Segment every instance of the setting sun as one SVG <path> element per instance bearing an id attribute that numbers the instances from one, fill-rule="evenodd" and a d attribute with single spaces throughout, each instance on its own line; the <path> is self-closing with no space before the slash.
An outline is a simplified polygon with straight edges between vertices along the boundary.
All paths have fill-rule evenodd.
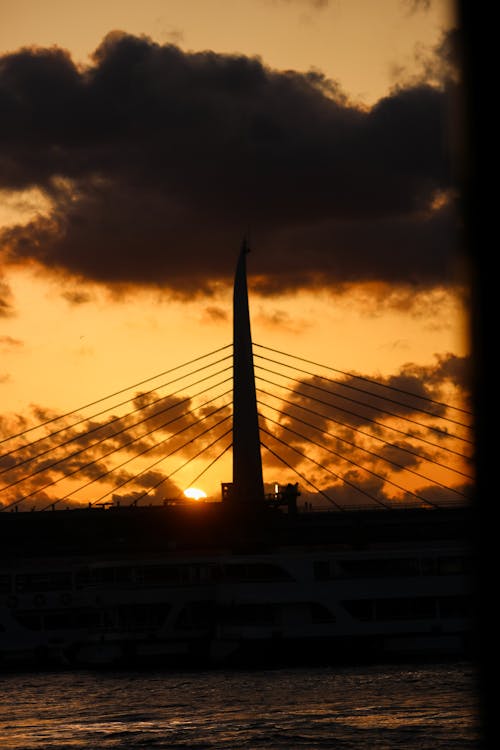
<path id="1" fill-rule="evenodd" d="M 202 490 L 194 487 L 190 487 L 184 491 L 184 494 L 187 498 L 198 501 L 199 500 L 207 497 L 206 493 Z"/>

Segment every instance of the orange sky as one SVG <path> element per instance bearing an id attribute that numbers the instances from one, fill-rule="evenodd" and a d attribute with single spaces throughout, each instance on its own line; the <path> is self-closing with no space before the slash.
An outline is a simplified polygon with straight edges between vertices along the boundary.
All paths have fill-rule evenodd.
<path id="1" fill-rule="evenodd" d="M 438 42 L 442 30 L 453 24 L 453 4 L 445 0 L 422 1 L 416 0 L 304 0 L 145 0 L 141 3 L 124 0 L 90 0 L 84 4 L 62 0 L 48 0 L 42 4 L 35 0 L 1 1 L 0 50 L 11 51 L 26 45 L 61 46 L 70 49 L 78 60 L 85 61 L 109 30 L 116 29 L 147 35 L 160 43 L 172 42 L 187 50 L 211 49 L 215 51 L 260 56 L 271 66 L 280 69 L 306 70 L 316 68 L 338 81 L 351 96 L 371 104 L 382 96 L 403 71 L 414 72 L 416 57 L 423 55 Z"/>
<path id="2" fill-rule="evenodd" d="M 3 54 L 30 45 L 65 47 L 82 66 L 107 33 L 115 29 L 149 36 L 160 44 L 173 43 L 185 51 L 210 50 L 260 56 L 267 65 L 278 70 L 317 70 L 338 82 L 344 93 L 361 107 L 369 108 L 399 83 L 405 83 L 422 74 L 431 52 L 453 21 L 449 3 L 390 0 L 316 3 L 305 0 L 150 0 L 136 3 L 120 1 L 76 3 L 24 0 L 12 2 L 0 1 L 0 50 Z M 231 291 L 221 283 L 213 296 L 177 299 L 162 289 L 130 287 L 125 291 L 59 273 L 55 275 L 28 261 L 5 268 L 1 281 L 8 312 L 0 321 L 0 411 L 12 421 L 12 414 L 29 416 L 31 404 L 55 411 L 67 411 L 231 342 Z M 447 354 L 468 355 L 467 320 L 460 293 L 444 285 L 415 291 L 367 282 L 350 286 L 345 293 L 325 287 L 317 290 L 306 289 L 269 296 L 251 295 L 253 340 L 344 370 L 388 378 L 409 362 L 428 367 Z M 47 210 L 47 197 L 36 187 L 29 190 L 3 190 L 0 219 L 4 226 L 27 222 Z M 229 480 L 230 464 L 227 460 L 206 480 L 212 493 L 221 480 Z M 258 233 L 248 264 L 250 273 L 259 252 Z M 463 282 L 463 270 L 458 259 L 453 273 Z M 233 248 L 236 259 L 239 237 Z"/>

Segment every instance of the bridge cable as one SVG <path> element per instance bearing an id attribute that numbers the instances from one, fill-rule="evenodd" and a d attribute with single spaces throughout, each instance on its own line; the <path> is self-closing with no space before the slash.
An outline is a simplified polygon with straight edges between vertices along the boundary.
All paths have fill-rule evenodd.
<path id="1" fill-rule="evenodd" d="M 277 412 L 283 416 L 289 419 L 293 419 L 297 422 L 299 422 L 307 427 L 310 427 L 314 430 L 321 432 L 329 437 L 335 438 L 335 440 L 340 440 L 340 442 L 345 443 L 353 447 L 385 462 L 391 464 L 404 471 L 408 471 L 412 474 L 421 478 L 440 485 L 440 482 L 437 482 L 430 477 L 424 475 L 413 469 L 411 469 L 403 464 L 400 464 L 393 460 L 372 451 L 368 448 L 365 448 L 361 445 L 345 438 L 340 437 L 340 436 L 322 429 L 304 419 L 295 416 L 264 402 L 258 399 L 257 402 L 260 405 Z M 454 469 L 450 466 L 448 467 L 443 464 L 438 464 L 438 465 L 448 469 L 448 470 L 453 472 L 462 476 L 466 476 L 468 479 L 472 479 L 474 477 L 469 477 L 469 475 L 465 474 L 457 469 Z M 396 448 L 401 450 L 398 445 L 389 443 L 381 438 L 377 438 L 387 445 L 388 445 L 392 448 Z M 411 453 L 424 461 L 433 462 L 432 459 L 421 456 L 415 453 Z M 459 490 L 454 490 L 446 485 L 441 485 L 441 486 L 454 492 Z M 280 427 L 288 428 L 280 422 L 275 422 Z M 325 416 L 316 412 L 313 412 L 314 415 L 320 417 Z M 362 432 L 362 434 L 372 437 L 369 433 Z M 357 428 L 352 428 L 354 432 L 358 432 Z M 267 391 L 262 391 L 262 393 L 266 393 L 268 395 L 272 395 L 267 393 Z M 309 438 L 304 438 L 305 440 L 309 440 Z M 265 419 L 269 419 L 266 416 Z M 350 459 L 345 459 L 348 461 Z M 259 392 L 261 392 L 259 388 Z"/>
<path id="2" fill-rule="evenodd" d="M 342 454 L 331 449 L 307 437 L 293 429 L 274 420 L 264 416 L 267 421 L 294 434 L 303 440 L 348 462 L 360 469 L 385 482 L 399 489 L 406 491 L 406 489 L 395 483 L 391 480 L 379 474 L 356 462 Z M 425 476 L 413 470 L 396 463 L 352 443 L 345 441 L 357 448 L 367 452 L 385 462 L 392 464 L 417 476 L 435 485 L 466 498 L 468 497 L 461 491 Z M 316 428 L 312 425 L 308 425 L 328 435 L 326 431 Z"/>
<path id="3" fill-rule="evenodd" d="M 22 436 L 30 432 L 72 415 L 78 412 L 102 402 L 140 386 L 155 379 L 163 376 L 201 360 L 226 349 L 232 345 L 232 343 L 214 350 L 208 353 L 195 358 L 187 362 L 159 373 L 156 375 L 145 379 L 125 388 L 118 390 L 113 393 L 72 410 L 44 421 L 36 425 L 14 434 L 0 440 L 0 444 Z"/>
<path id="4" fill-rule="evenodd" d="M 67 499 L 81 490 L 119 469 L 139 456 L 158 447 L 169 439 L 165 439 L 156 445 L 152 446 L 131 458 L 93 478 L 58 500 L 50 503 L 40 510 L 43 511 Z M 229 419 L 231 415 L 227 415 L 215 425 L 211 426 L 195 437 L 187 441 L 183 445 L 179 446 L 147 467 L 147 468 L 131 477 L 129 481 L 133 480 L 150 470 L 155 466 L 164 461 L 175 453 L 189 445 L 200 437 Z M 95 505 L 97 501 L 93 501 L 90 506 Z"/>
<path id="5" fill-rule="evenodd" d="M 188 485 L 188 487 L 192 487 L 196 483 L 197 483 L 202 476 L 207 473 L 208 470 L 233 446 L 232 440 L 216 458 L 211 461 Z M 231 432 L 232 428 L 226 432 L 224 436 Z M 176 496 L 180 498 L 180 495 Z"/>
<path id="6" fill-rule="evenodd" d="M 348 377 L 354 378 L 397 392 L 430 402 L 439 406 L 443 406 L 447 408 L 453 409 L 473 417 L 473 413 L 463 408 L 456 406 L 414 393 L 395 386 L 382 383 L 374 379 L 348 372 L 322 364 L 317 363 L 311 360 L 295 355 L 291 354 L 254 342 L 253 345 L 277 354 L 283 355 L 325 369 L 336 372 Z M 472 425 L 463 425 L 469 427 Z"/>
<path id="7" fill-rule="evenodd" d="M 220 436 L 214 439 L 211 443 L 204 447 L 180 466 L 178 467 L 167 476 L 162 479 L 133 501 L 133 505 L 136 505 L 144 497 L 148 495 L 150 491 L 158 488 L 162 484 L 167 481 L 176 473 L 184 468 L 190 463 L 198 458 L 203 453 L 225 437 L 233 431 L 231 426 L 227 431 Z M 230 417 L 226 417 L 217 424 L 220 424 Z"/>
<path id="8" fill-rule="evenodd" d="M 341 475 L 338 475 L 327 467 L 317 461 L 279 438 L 269 431 L 261 427 L 261 430 L 275 439 L 304 458 L 310 461 L 328 473 L 352 487 L 359 492 L 365 495 L 375 502 L 384 506 L 389 507 L 384 503 L 370 494 L 370 493 L 351 482 Z M 411 494 L 419 500 L 435 508 L 440 506 L 420 496 L 416 493 L 394 483 L 390 483 L 407 494 Z M 389 481 L 383 478 L 385 482 Z"/>
<path id="9" fill-rule="evenodd" d="M 151 407 L 159 402 L 176 395 L 186 389 L 182 388 L 145 404 L 132 410 L 121 416 L 117 416 L 104 423 L 90 429 L 78 433 L 74 436 L 34 455 L 0 470 L 0 475 L 18 468 L 60 448 L 100 430 L 107 428 L 114 423 L 127 419 L 133 414 Z M 227 378 L 221 381 L 179 401 L 152 415 L 131 425 L 123 430 L 113 433 L 104 439 L 110 438 L 126 430 L 180 405 L 226 382 L 232 378 Z M 30 447 L 41 441 L 47 440 L 54 435 L 73 428 L 78 424 L 85 422 L 108 411 L 112 408 L 128 403 L 131 399 L 114 406 L 90 417 L 53 433 L 23 446 L 21 448 Z M 200 379 L 186 387 L 192 387 L 206 380 L 226 372 L 229 368 L 224 368 L 218 372 Z M 102 441 L 98 441 L 87 447 L 92 447 Z M 3 454 L 0 459 L 5 458 L 8 454 Z M 148 394 L 139 394 L 143 396 Z"/>
<path id="10" fill-rule="evenodd" d="M 463 437 L 449 433 L 435 426 L 422 424 L 422 423 L 410 418 L 373 405 L 350 397 L 338 394 L 320 386 L 311 383 L 307 383 L 303 381 L 261 366 L 262 365 L 255 365 L 258 369 L 297 383 L 303 387 L 315 389 L 325 393 L 334 398 L 339 398 L 373 410 L 381 412 L 390 416 L 407 422 L 428 430 L 438 433 L 441 437 L 455 439 L 473 445 L 473 441 Z M 334 404 L 329 404 L 334 408 L 341 408 Z"/>
<path id="11" fill-rule="evenodd" d="M 179 402 L 133 423 L 115 432 L 110 435 L 106 435 L 91 444 L 58 459 L 48 465 L 40 467 L 18 479 L 11 482 L 0 488 L 0 493 L 40 473 L 42 473 L 91 449 L 133 428 L 158 416 L 158 415 L 178 406 Z M 110 452 L 115 452 L 121 450 L 141 438 L 150 434 L 155 431 L 163 428 L 200 408 L 223 396 L 217 395 L 205 403 L 200 407 L 196 407 L 174 418 L 130 441 Z M 216 385 L 221 385 L 232 378 L 227 378 Z M 69 442 L 76 440 L 81 436 L 77 436 Z M 203 393 L 211 389 L 205 389 L 200 393 Z M 230 391 L 226 391 L 224 396 Z M 58 446 L 50 450 L 55 450 Z"/>
<path id="12" fill-rule="evenodd" d="M 315 485 L 311 480 L 286 461 L 283 457 L 278 454 L 262 441 L 261 440 L 261 445 L 269 452 L 285 465 L 293 472 L 314 489 L 315 491 L 323 496 L 340 511 L 344 513 L 345 508 L 338 503 L 326 493 Z"/>
<path id="13" fill-rule="evenodd" d="M 2 507 L 0 512 L 27 499 L 35 494 L 44 490 L 71 476 L 72 476 L 89 467 L 97 463 L 103 459 L 121 450 L 131 444 L 147 436 L 178 419 L 177 418 L 159 427 L 156 427 L 131 440 L 118 448 L 113 448 L 113 449 L 82 466 L 56 479 L 40 488 L 36 489 L 27 495 Z M 143 451 L 133 456 L 122 464 L 104 472 L 104 474 L 88 483 L 83 486 L 85 486 L 105 476 L 123 465 L 133 460 L 143 453 L 147 452 L 170 440 L 188 429 L 190 429 L 195 425 L 191 424 L 186 426 L 180 430 L 161 441 L 149 447 Z M 229 405 L 224 405 L 198 420 L 198 422 L 204 421 L 206 419 L 222 409 L 227 407 Z M 216 397 L 220 399 L 223 395 L 227 395 L 230 391 L 228 391 L 220 396 Z M 203 434 L 211 428 L 209 428 L 200 434 Z M 77 488 L 82 490 L 83 487 Z M 48 506 L 49 508 L 52 503 Z"/>
<path id="14" fill-rule="evenodd" d="M 148 472 L 156 466 L 164 461 L 175 453 L 188 445 L 199 437 L 212 429 L 214 429 L 228 419 L 229 415 L 215 425 L 213 425 L 196 437 L 157 460 L 150 464 L 144 469 L 137 473 L 114 485 L 111 489 L 89 504 L 90 507 L 96 505 L 106 497 L 115 492 L 127 484 L 134 481 L 139 477 Z M 144 450 L 109 470 L 107 475 L 131 462 L 140 456 L 152 450 L 168 440 L 168 438 Z M 97 480 L 93 480 L 78 488 L 75 492 L 80 490 Z M 70 495 L 68 495 L 60 499 L 63 501 Z"/>
<path id="15" fill-rule="evenodd" d="M 467 455 L 454 450 L 448 447 L 439 445 L 420 436 L 406 432 L 391 425 L 387 425 L 377 420 L 323 400 L 311 395 L 283 385 L 257 375 L 257 379 L 288 391 L 295 394 L 303 396 L 316 402 L 338 410 L 372 423 L 386 430 L 390 430 L 413 440 L 417 440 L 438 449 L 463 458 L 468 458 Z M 293 404 L 301 408 L 299 404 Z M 355 429 L 351 424 L 351 429 Z"/>
<path id="16" fill-rule="evenodd" d="M 341 421 L 322 413 L 288 400 L 257 387 L 257 392 L 278 400 L 295 408 L 301 409 L 313 415 L 347 428 L 371 439 L 379 441 L 388 446 L 407 453 L 422 460 L 433 464 L 453 472 L 469 479 L 473 479 L 473 477 L 448 465 L 426 456 L 413 451 L 408 448 L 388 441 L 372 433 L 356 428 L 352 425 Z M 283 412 L 263 402 L 258 402 L 275 410 L 292 419 L 303 422 L 300 418 L 296 417 L 289 412 Z M 339 440 L 348 441 L 335 435 Z M 469 457 L 458 454 L 465 459 Z M 433 446 L 439 449 L 441 446 Z"/>
<path id="17" fill-rule="evenodd" d="M 449 417 L 429 411 L 420 407 L 381 395 L 367 389 L 359 387 L 315 373 L 304 369 L 257 354 L 255 356 L 258 358 L 274 364 L 292 369 L 312 377 L 327 381 L 340 388 L 350 389 L 368 396 L 400 406 L 402 406 L 411 411 L 418 412 L 437 419 L 441 419 L 450 423 L 464 428 L 471 429 L 472 425 L 464 423 Z M 275 374 L 279 374 L 283 377 L 289 377 L 288 375 L 271 370 L 267 370 Z M 340 398 L 348 398 L 329 390 L 328 392 Z M 368 405 L 363 402 L 353 401 L 361 404 L 384 411 L 378 407 Z M 297 380 L 305 385 L 312 385 L 303 380 Z M 264 367 L 257 364 L 256 366 L 266 370 Z M 296 380 L 294 377 L 290 379 Z M 426 397 L 419 397 L 423 399 Z M 454 435 L 449 436 L 458 437 Z"/>

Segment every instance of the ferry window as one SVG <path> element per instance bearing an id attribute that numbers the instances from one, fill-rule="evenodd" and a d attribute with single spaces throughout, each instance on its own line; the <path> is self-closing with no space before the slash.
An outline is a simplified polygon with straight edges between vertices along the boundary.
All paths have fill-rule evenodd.
<path id="1" fill-rule="evenodd" d="M 74 623 L 75 619 L 74 614 L 70 611 L 53 611 L 49 613 L 46 613 L 44 617 L 44 625 L 46 630 L 51 629 L 61 629 L 74 628 Z"/>
<path id="2" fill-rule="evenodd" d="M 323 581 L 332 579 L 334 577 L 330 561 L 314 561 L 313 566 L 314 578 L 319 581 Z"/>
<path id="3" fill-rule="evenodd" d="M 124 567 L 119 567 L 115 568 L 115 583 L 122 585 L 130 584 L 132 580 L 132 574 L 133 570 L 131 567 L 127 567 L 123 566 Z"/>
<path id="4" fill-rule="evenodd" d="M 233 564 L 224 566 L 224 578 L 228 581 L 240 582 L 246 580 L 246 566 L 243 564 Z"/>
<path id="5" fill-rule="evenodd" d="M 132 604 L 118 606 L 116 610 L 119 622 L 121 627 L 127 630 L 144 630 L 156 629 L 162 625 L 170 611 L 171 607 L 170 603 L 156 603 Z"/>
<path id="6" fill-rule="evenodd" d="M 423 618 L 423 619 L 434 618 L 436 615 L 436 600 L 431 597 L 419 597 L 409 598 L 406 597 L 402 598 L 395 598 L 379 599 L 375 601 L 376 620 L 406 619 Z"/>
<path id="7" fill-rule="evenodd" d="M 104 586 L 114 584 L 115 580 L 115 572 L 113 567 L 106 567 L 104 568 L 86 568 L 78 571 L 75 577 L 76 587 L 81 588 L 87 586 Z"/>
<path id="8" fill-rule="evenodd" d="M 102 587 L 131 584 L 132 578 L 132 568 L 122 567 L 105 567 L 101 568 L 86 568 L 78 570 L 75 575 L 75 585 L 77 589 L 84 588 L 88 586 L 97 587 Z"/>
<path id="9" fill-rule="evenodd" d="M 90 573 L 89 569 L 81 569 L 76 572 L 75 577 L 75 585 L 77 589 L 82 588 L 90 584 Z"/>
<path id="10" fill-rule="evenodd" d="M 0 593 L 10 593 L 11 589 L 11 578 L 9 574 L 3 574 L 1 575 L 0 576 Z"/>
<path id="11" fill-rule="evenodd" d="M 93 582 L 97 585 L 114 585 L 115 581 L 115 569 L 112 567 L 105 567 L 101 568 L 98 568 L 91 570 L 91 577 Z"/>
<path id="12" fill-rule="evenodd" d="M 224 567 L 221 565 L 214 565 L 209 567 L 209 571 L 210 581 L 215 582 L 224 581 Z"/>
<path id="13" fill-rule="evenodd" d="M 341 603 L 350 615 L 356 619 L 368 621 L 373 619 L 373 600 L 351 600 L 341 602 Z"/>
<path id="14" fill-rule="evenodd" d="M 472 604 L 471 597 L 464 595 L 455 595 L 457 596 L 439 597 L 439 610 L 441 618 L 469 617 L 472 613 Z"/>
<path id="15" fill-rule="evenodd" d="M 341 573 L 344 577 L 395 577 L 414 576 L 419 574 L 418 561 L 412 558 L 385 558 L 383 559 L 355 559 L 338 561 L 339 566 Z"/>
<path id="16" fill-rule="evenodd" d="M 333 615 L 325 605 L 315 602 L 311 602 L 309 605 L 312 623 L 316 624 L 329 623 L 335 622 L 336 620 L 335 616 Z"/>
<path id="17" fill-rule="evenodd" d="M 432 557 L 425 557 L 420 560 L 420 569 L 422 575 L 436 575 L 438 568 L 436 559 Z"/>
<path id="18" fill-rule="evenodd" d="M 49 580 L 50 584 L 52 590 L 63 589 L 72 589 L 72 573 L 68 571 L 69 572 L 62 572 L 52 573 Z"/>
<path id="19" fill-rule="evenodd" d="M 44 613 L 44 630 L 83 629 L 91 627 L 98 627 L 100 624 L 100 614 L 97 609 L 85 608 L 74 609 L 52 610 Z"/>
<path id="20" fill-rule="evenodd" d="M 94 627 L 94 616 L 96 619 L 95 625 L 101 628 L 111 630 L 117 627 L 116 616 L 116 611 L 109 607 L 87 612 L 88 627 Z"/>
<path id="21" fill-rule="evenodd" d="M 456 555 L 436 558 L 423 558 L 420 563 L 422 575 L 454 575 L 472 573 L 472 561 L 470 557 Z"/>
<path id="22" fill-rule="evenodd" d="M 65 630 L 73 625 L 73 617 L 63 610 L 62 612 L 47 612 L 43 619 L 45 630 Z"/>
<path id="23" fill-rule="evenodd" d="M 203 565 L 198 566 L 197 575 L 200 582 L 209 582 L 212 578 L 214 566 Z"/>
<path id="24" fill-rule="evenodd" d="M 230 605 L 222 608 L 221 613 L 221 618 L 224 624 L 229 625 L 266 626 L 275 624 L 275 611 L 273 605 L 269 603 L 242 603 L 240 604 Z"/>
<path id="25" fill-rule="evenodd" d="M 197 601 L 188 603 L 184 606 L 177 617 L 175 624 L 175 628 L 181 630 L 185 630 L 210 627 L 214 621 L 214 603 L 211 601 Z"/>
<path id="26" fill-rule="evenodd" d="M 291 580 L 291 577 L 288 572 L 276 565 L 267 563 L 254 563 L 247 566 L 247 570 L 248 580 L 257 581 L 282 581 Z"/>
<path id="27" fill-rule="evenodd" d="M 170 565 L 148 565 L 136 569 L 136 580 L 147 585 L 153 585 L 178 584 L 180 579 L 180 572 L 178 566 Z"/>
<path id="28" fill-rule="evenodd" d="M 438 564 L 439 574 L 444 575 L 448 575 L 461 574 L 468 571 L 466 571 L 465 559 L 456 555 L 455 557 L 444 557 L 438 559 Z"/>
<path id="29" fill-rule="evenodd" d="M 24 627 L 30 630 L 42 630 L 42 618 L 40 612 L 28 611 L 23 612 L 16 612 L 14 616 L 17 622 Z"/>
<path id="30" fill-rule="evenodd" d="M 72 574 L 68 571 L 47 571 L 49 572 L 31 573 L 19 573 L 16 577 L 16 583 L 17 591 L 24 591 L 29 592 L 34 591 L 67 590 L 72 588 Z"/>
<path id="31" fill-rule="evenodd" d="M 230 582 L 246 582 L 258 581 L 271 582 L 293 580 L 287 571 L 274 564 L 268 563 L 236 563 L 230 564 L 224 566 L 224 579 Z"/>
<path id="32" fill-rule="evenodd" d="M 180 579 L 181 583 L 186 584 L 194 584 L 199 581 L 200 575 L 199 566 L 193 565 L 184 565 L 179 568 Z"/>

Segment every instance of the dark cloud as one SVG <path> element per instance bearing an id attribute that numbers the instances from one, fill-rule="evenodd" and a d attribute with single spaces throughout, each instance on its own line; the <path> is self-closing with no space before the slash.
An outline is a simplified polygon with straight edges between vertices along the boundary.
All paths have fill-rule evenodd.
<path id="1" fill-rule="evenodd" d="M 20 500 L 24 509 L 31 504 L 41 507 L 55 501 L 95 501 L 105 492 L 108 500 L 112 492 L 122 502 L 151 490 L 148 499 L 182 496 L 182 491 L 168 474 L 204 449 L 203 460 L 210 461 L 220 454 L 224 440 L 214 443 L 216 438 L 221 438 L 230 425 L 229 419 L 219 425 L 222 419 L 230 415 L 231 409 L 217 398 L 209 404 L 206 396 L 204 403 L 198 405 L 188 396 L 162 395 L 154 391 L 135 394 L 125 414 L 97 414 L 93 417 L 77 419 L 77 415 L 66 418 L 39 406 L 32 406 L 30 417 L 5 417 L 0 423 L 0 439 L 4 437 L 0 457 L 0 473 L 4 484 L 0 496 L 0 506 Z M 26 438 L 6 440 L 7 436 L 25 432 Z M 170 464 L 164 462 L 171 454 L 173 458 Z M 41 424 L 46 426 L 34 431 L 35 426 Z"/>
<path id="2" fill-rule="evenodd" d="M 91 302 L 93 298 L 91 294 L 85 291 L 79 290 L 67 290 L 61 293 L 61 295 L 70 305 L 75 306 L 83 305 Z"/>
<path id="3" fill-rule="evenodd" d="M 362 501 L 363 491 L 385 502 L 405 494 L 414 500 L 422 481 L 429 487 L 436 476 L 435 496 L 445 501 L 463 492 L 464 475 L 472 475 L 471 445 L 448 437 L 454 435 L 470 440 L 472 434 L 456 422 L 469 423 L 472 417 L 445 406 L 443 399 L 451 385 L 459 395 L 456 405 L 467 402 L 470 389 L 467 359 L 446 354 L 427 367 L 408 364 L 394 375 L 378 379 L 379 386 L 364 377 L 343 376 L 334 382 L 316 376 L 302 377 L 285 388 L 271 386 L 263 378 L 279 381 L 283 387 L 287 380 L 257 370 L 257 391 L 265 444 L 277 454 L 265 453 L 266 466 L 276 470 L 283 462 L 310 478 L 320 488 L 327 484 L 342 505 Z M 332 486 L 332 475 L 336 481 Z"/>
<path id="4" fill-rule="evenodd" d="M 23 342 L 19 339 L 17 339 L 7 335 L 0 335 L 0 348 L 6 350 L 16 349 L 23 346 Z"/>
<path id="5" fill-rule="evenodd" d="M 351 429 L 372 424 L 376 421 L 391 418 L 410 418 L 421 413 L 432 419 L 446 416 L 447 408 L 440 400 L 444 382 L 450 380 L 467 394 L 470 384 L 466 378 L 468 359 L 449 354 L 439 357 L 437 363 L 431 366 L 420 366 L 409 364 L 403 366 L 397 374 L 385 378 L 379 377 L 376 382 L 362 375 L 344 375 L 335 380 L 313 375 L 306 377 L 299 375 L 291 393 L 285 397 L 298 406 L 316 404 L 316 411 L 342 422 L 348 422 Z M 267 388 L 266 379 L 270 377 L 282 385 L 287 381 L 260 369 L 267 364 L 257 359 L 256 374 L 258 386 L 263 389 Z M 328 421 L 317 415 L 312 420 L 315 426 L 321 429 L 328 429 Z"/>
<path id="6" fill-rule="evenodd" d="M 373 280 L 429 286 L 452 282 L 450 263 L 456 249 L 457 221 L 447 143 L 447 99 L 441 88 L 423 84 L 397 90 L 367 111 L 350 102 L 334 83 L 319 73 L 276 72 L 257 59 L 206 52 L 186 53 L 172 45 L 161 46 L 148 39 L 115 32 L 106 37 L 87 68 L 79 69 L 61 49 L 24 49 L 0 59 L 0 187 L 15 190 L 38 186 L 50 200 L 53 209 L 24 226 L 10 226 L 2 234 L 2 244 L 9 263 L 38 262 L 45 269 L 108 285 L 159 285 L 181 295 L 214 291 L 214 283 L 230 278 L 241 236 L 250 224 L 256 247 L 251 270 L 259 276 L 261 292 Z"/>
<path id="7" fill-rule="evenodd" d="M 204 310 L 204 318 L 213 322 L 226 322 L 229 318 L 227 310 L 223 308 L 216 305 L 208 305 Z"/>
<path id="8" fill-rule="evenodd" d="M 435 77 L 445 81 L 448 80 L 461 80 L 462 76 L 463 59 L 464 53 L 463 34 L 456 26 L 442 32 L 441 38 L 434 52 Z"/>
<path id="9" fill-rule="evenodd" d="M 437 43 L 432 46 L 421 44 L 416 45 L 414 49 L 412 64 L 409 68 L 404 65 L 393 64 L 393 73 L 398 89 L 410 88 L 423 83 L 434 86 L 447 88 L 449 97 L 448 106 L 457 112 L 450 112 L 450 120 L 452 131 L 463 126 L 464 115 L 457 123 L 458 107 L 463 105 L 460 100 L 463 93 L 462 85 L 464 54 L 463 34 L 456 26 L 443 31 Z"/>
<path id="10" fill-rule="evenodd" d="M 431 0 L 401 0 L 401 4 L 411 15 L 419 11 L 428 11 L 431 6 Z"/>
<path id="11" fill-rule="evenodd" d="M 9 285 L 5 281 L 0 278 L 0 318 L 5 318 L 10 317 L 14 314 L 13 301 L 13 297 L 11 289 Z"/>
<path id="12" fill-rule="evenodd" d="M 318 9 L 327 7 L 329 3 L 329 0 L 271 0 L 274 4 L 279 5 L 279 4 L 286 5 L 291 5 L 295 4 L 300 5 L 304 5 Z"/>

